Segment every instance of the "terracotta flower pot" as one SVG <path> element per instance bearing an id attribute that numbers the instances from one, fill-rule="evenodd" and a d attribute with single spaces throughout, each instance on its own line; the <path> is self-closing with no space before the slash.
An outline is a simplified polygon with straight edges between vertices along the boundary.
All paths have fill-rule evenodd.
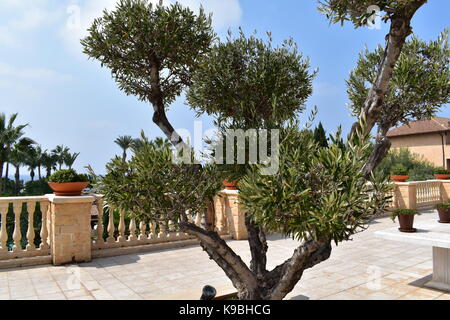
<path id="1" fill-rule="evenodd" d="M 450 174 L 434 174 L 435 178 L 438 180 L 446 180 L 450 178 Z"/>
<path id="2" fill-rule="evenodd" d="M 450 209 L 441 208 L 437 208 L 437 210 L 439 214 L 439 222 L 442 223 L 450 223 Z"/>
<path id="3" fill-rule="evenodd" d="M 391 175 L 390 178 L 395 182 L 405 182 L 409 177 L 410 176 L 404 175 Z"/>
<path id="4" fill-rule="evenodd" d="M 64 183 L 48 182 L 49 186 L 51 187 L 54 192 L 55 196 L 80 196 L 83 189 L 87 187 L 89 184 L 89 182 L 78 182 Z"/>
<path id="5" fill-rule="evenodd" d="M 399 214 L 398 217 L 399 222 L 400 226 L 399 230 L 402 232 L 416 232 L 416 229 L 413 228 L 414 219 L 414 215 L 406 214 Z"/>
<path id="6" fill-rule="evenodd" d="M 222 182 L 226 189 L 227 190 L 236 190 L 240 189 L 238 187 L 238 181 L 236 180 L 231 182 L 227 180 L 225 180 Z"/>

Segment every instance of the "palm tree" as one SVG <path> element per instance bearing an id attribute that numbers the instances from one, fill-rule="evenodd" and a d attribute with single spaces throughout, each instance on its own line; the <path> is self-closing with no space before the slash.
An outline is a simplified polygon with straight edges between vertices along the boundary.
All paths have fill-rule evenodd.
<path id="1" fill-rule="evenodd" d="M 74 163 L 80 154 L 81 153 L 74 153 L 72 154 L 68 152 L 65 156 L 65 157 L 64 161 L 65 165 L 69 167 L 71 170 Z"/>
<path id="2" fill-rule="evenodd" d="M 64 165 L 65 159 L 66 157 L 69 152 L 70 149 L 69 148 L 64 146 L 65 145 L 58 145 L 56 148 L 51 151 L 56 157 L 58 165 L 59 165 L 59 170 L 61 170 L 63 163 Z"/>
<path id="3" fill-rule="evenodd" d="M 131 136 L 127 135 L 125 136 L 119 136 L 115 141 L 116 144 L 123 150 L 123 154 L 122 157 L 123 161 L 126 161 L 127 155 L 127 150 L 132 147 L 134 140 Z"/>
<path id="4" fill-rule="evenodd" d="M 40 169 L 40 160 L 37 148 L 31 146 L 26 150 L 25 159 L 25 164 L 27 165 L 30 172 L 31 181 L 34 181 L 35 173 L 35 169 L 39 167 Z"/>
<path id="5" fill-rule="evenodd" d="M 34 141 L 28 138 L 21 138 L 17 143 L 12 146 L 9 158 L 9 162 L 15 167 L 15 186 L 14 195 L 18 195 L 20 191 L 20 167 L 26 164 L 28 154 L 30 153 L 30 149 L 34 143 Z"/>
<path id="6" fill-rule="evenodd" d="M 56 155 L 52 153 L 48 153 L 47 150 L 45 150 L 42 155 L 41 160 L 42 165 L 46 170 L 46 177 L 47 179 L 50 177 L 52 170 L 56 170 L 57 161 L 57 157 Z"/>
<path id="7" fill-rule="evenodd" d="M 4 113 L 0 113 L 0 170 L 1 190 L 4 191 L 5 183 L 1 178 L 3 177 L 3 169 L 6 162 L 5 182 L 8 178 L 9 172 L 9 161 L 8 161 L 11 151 L 13 145 L 22 138 L 24 134 L 24 130 L 29 124 L 14 126 L 14 122 L 16 121 L 18 114 L 16 113 L 10 116 L 9 120 L 6 120 L 6 117 Z"/>
<path id="8" fill-rule="evenodd" d="M 43 179 L 42 178 L 41 170 L 42 164 L 42 158 L 43 154 L 42 147 L 39 145 L 34 148 L 35 150 L 35 155 L 37 159 L 37 163 L 38 175 L 39 180 Z"/>

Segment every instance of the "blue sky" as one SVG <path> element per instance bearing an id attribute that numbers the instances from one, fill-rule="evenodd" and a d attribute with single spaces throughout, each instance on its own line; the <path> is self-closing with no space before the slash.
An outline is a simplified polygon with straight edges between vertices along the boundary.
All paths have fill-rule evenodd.
<path id="1" fill-rule="evenodd" d="M 46 148 L 52 148 L 58 144 L 68 145 L 72 151 L 82 152 L 74 168 L 82 170 L 85 165 L 91 164 L 97 172 L 103 172 L 107 161 L 121 150 L 112 142 L 120 135 L 138 136 L 142 128 L 151 137 L 161 136 L 159 129 L 151 122 L 152 114 L 150 105 L 119 92 L 107 69 L 101 69 L 98 63 L 89 60 L 82 54 L 79 42 L 93 18 L 99 15 L 103 8 L 113 8 L 116 0 L 0 0 L 0 111 L 9 114 L 19 112 L 19 123 L 31 123 L 26 133 Z M 266 31 L 271 31 L 275 41 L 279 42 L 289 37 L 294 38 L 303 54 L 310 58 L 312 69 L 320 68 L 314 83 L 314 93 L 308 101 L 308 109 L 316 105 L 319 111 L 316 122 L 321 121 L 328 132 L 333 132 L 340 124 L 346 132 L 353 121 L 346 106 L 347 100 L 345 80 L 355 65 L 359 53 L 366 45 L 370 49 L 383 42 L 388 29 L 388 25 L 382 24 L 380 29 L 359 28 L 355 30 L 352 25 L 330 25 L 324 16 L 318 13 L 316 0 L 182 0 L 181 3 L 197 8 L 201 2 L 208 11 L 213 12 L 214 27 L 219 35 L 223 36 L 229 27 L 234 31 L 240 25 L 247 34 L 255 30 L 264 38 Z M 449 26 L 450 0 L 429 0 L 427 4 L 418 12 L 413 21 L 414 32 L 423 39 L 435 39 L 444 28 Z M 184 128 L 193 131 L 194 121 L 201 119 L 204 131 L 213 127 L 209 117 L 197 118 L 180 97 L 171 107 L 168 116 L 176 128 Z M 450 110 L 444 107 L 439 116 L 450 117 Z M 309 116 L 307 111 L 302 118 Z"/>

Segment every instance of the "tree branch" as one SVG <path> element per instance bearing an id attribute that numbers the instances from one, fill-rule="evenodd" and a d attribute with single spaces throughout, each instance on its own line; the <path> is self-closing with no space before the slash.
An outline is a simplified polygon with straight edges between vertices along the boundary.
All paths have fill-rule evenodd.
<path id="1" fill-rule="evenodd" d="M 248 240 L 250 248 L 252 259 L 250 265 L 250 269 L 258 276 L 259 280 L 267 273 L 266 267 L 267 261 L 266 252 L 267 254 L 268 247 L 266 239 L 265 234 L 262 229 L 255 224 L 249 215 L 246 215 L 245 220 L 246 227 L 248 232 Z"/>
<path id="2" fill-rule="evenodd" d="M 301 278 L 304 270 L 310 268 L 319 263 L 329 258 L 332 249 L 330 241 L 321 241 L 309 240 L 295 250 L 293 256 L 270 272 L 270 276 L 276 284 L 271 294 L 270 299 L 273 300 L 282 300 L 288 293 L 292 291 L 295 286 Z"/>
<path id="3" fill-rule="evenodd" d="M 392 77 L 393 71 L 398 60 L 407 37 L 412 33 L 411 21 L 416 11 L 428 0 L 415 0 L 408 4 L 406 10 L 392 14 L 390 30 L 387 36 L 387 42 L 384 56 L 379 68 L 378 74 L 376 79 L 361 110 L 360 117 L 366 119 L 367 126 L 364 132 L 369 133 L 375 125 L 378 119 L 384 103 L 385 96 L 388 90 L 389 83 Z M 359 128 L 359 120 L 353 124 L 350 136 Z"/>
<path id="4" fill-rule="evenodd" d="M 254 275 L 243 261 L 226 243 L 216 232 L 206 231 L 191 223 L 181 222 L 179 225 L 181 230 L 195 237 L 199 240 L 202 247 L 215 262 L 221 267 L 232 282 L 235 288 L 242 294 L 246 294 L 248 296 L 242 297 L 240 295 L 240 299 L 260 299 L 261 297 L 252 296 L 259 291 L 255 290 L 258 286 L 256 277 Z"/>

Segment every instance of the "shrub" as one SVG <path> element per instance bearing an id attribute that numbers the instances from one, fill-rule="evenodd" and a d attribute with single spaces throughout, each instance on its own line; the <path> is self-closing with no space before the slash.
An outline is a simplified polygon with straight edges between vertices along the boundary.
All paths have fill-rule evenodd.
<path id="1" fill-rule="evenodd" d="M 401 164 L 396 164 L 398 165 L 393 166 L 391 170 L 391 174 L 394 175 L 408 175 L 408 171 L 406 167 L 405 166 Z"/>
<path id="2" fill-rule="evenodd" d="M 450 174 L 450 171 L 442 167 L 438 167 L 433 170 L 434 174 Z"/>
<path id="3" fill-rule="evenodd" d="M 436 204 L 435 207 L 435 209 L 440 209 L 449 210 L 450 208 L 450 198 L 447 203 Z"/>
<path id="4" fill-rule="evenodd" d="M 433 173 L 434 167 L 433 165 L 424 159 L 421 155 L 410 152 L 408 148 L 402 148 L 396 149 L 390 151 L 377 168 L 376 171 L 378 173 L 390 174 L 394 166 L 398 164 L 402 164 L 408 170 L 409 180 L 412 181 L 422 181 L 434 179 Z"/>
<path id="5" fill-rule="evenodd" d="M 417 211 L 412 209 L 398 209 L 394 211 L 393 210 L 392 216 L 392 220 L 395 220 L 396 217 L 401 214 L 404 215 L 419 215 L 421 214 Z"/>
<path id="6" fill-rule="evenodd" d="M 73 169 L 62 169 L 64 170 L 59 170 L 52 174 L 49 179 L 50 182 L 64 183 L 75 182 L 88 182 L 88 180 L 87 176 L 83 174 L 79 174 Z"/>
<path id="7" fill-rule="evenodd" d="M 52 190 L 45 179 L 40 179 L 42 180 L 33 181 L 29 181 L 25 184 L 24 191 L 24 195 L 31 196 L 35 196 L 47 194 L 53 192 Z"/>

